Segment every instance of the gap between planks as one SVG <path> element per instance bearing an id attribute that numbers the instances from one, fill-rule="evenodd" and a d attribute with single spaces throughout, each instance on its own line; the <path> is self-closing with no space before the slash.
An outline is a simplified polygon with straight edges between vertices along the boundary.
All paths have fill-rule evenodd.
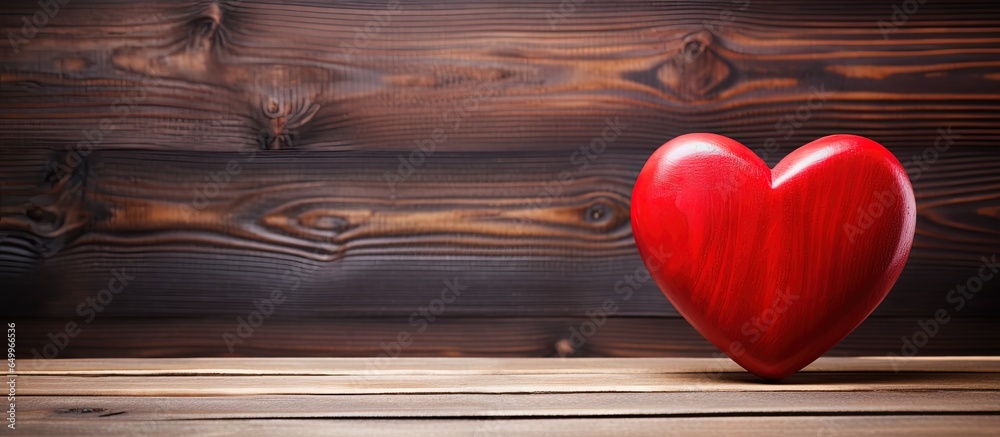
<path id="1" fill-rule="evenodd" d="M 474 420 L 462 419 L 430 420 L 340 420 L 318 419 L 272 420 L 116 421 L 97 422 L 89 420 L 55 421 L 26 424 L 17 430 L 38 435 L 73 435 L 81 437 L 119 435 L 169 436 L 186 435 L 240 436 L 250 435 L 341 436 L 434 436 L 505 435 L 553 437 L 568 436 L 648 435 L 653 436 L 676 435 L 691 436 L 748 435 L 787 436 L 848 436 L 867 435 L 911 437 L 917 435 L 995 436 L 1000 428 L 1000 416 L 963 415 L 947 416 L 903 415 L 897 416 L 731 417 L 655 418 L 586 418 Z"/>
<path id="2" fill-rule="evenodd" d="M 728 358 L 455 358 L 367 358 L 149 358 L 21 360 L 17 368 L 18 375 L 91 375 L 95 376 L 158 375 L 182 376 L 187 375 L 321 375 L 365 376 L 386 375 L 502 375 L 561 374 L 659 374 L 682 373 L 746 373 L 743 369 Z M 821 357 L 800 372 L 969 372 L 1000 373 L 1000 357 Z"/>

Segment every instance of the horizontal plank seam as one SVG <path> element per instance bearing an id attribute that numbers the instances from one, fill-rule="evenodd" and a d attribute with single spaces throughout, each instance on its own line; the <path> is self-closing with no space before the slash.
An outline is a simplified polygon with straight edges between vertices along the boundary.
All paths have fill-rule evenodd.
<path id="1" fill-rule="evenodd" d="M 537 416 L 531 415 L 466 416 L 394 416 L 390 418 L 383 416 L 356 416 L 331 417 L 323 416 L 259 417 L 203 418 L 187 418 L 163 419 L 163 421 L 189 421 L 222 420 L 242 421 L 250 419 L 255 420 L 396 420 L 495 420 L 518 419 L 544 420 L 559 419 L 571 419 L 632 418 L 653 418 L 658 417 L 673 418 L 746 417 L 758 417 L 762 416 L 777 417 L 843 417 L 866 416 L 909 416 L 913 415 L 926 416 L 1000 416 L 1000 410 L 994 411 L 971 411 L 945 411 L 933 412 L 911 411 L 873 411 L 869 413 L 861 412 L 818 411 L 804 412 L 783 411 L 779 412 L 753 412 L 682 413 L 672 414 L 668 413 L 644 414 L 634 413 L 618 414 L 554 415 Z"/>
<path id="2" fill-rule="evenodd" d="M 115 372 L 95 374 L 90 371 L 55 373 L 44 372 L 12 373 L 18 376 L 33 376 L 94 378 L 107 377 L 252 377 L 261 376 L 265 377 L 278 376 L 323 377 L 365 377 L 369 378 L 411 376 L 434 377 L 469 376 L 537 376 L 554 374 L 579 376 L 630 375 L 693 375 L 710 373 L 743 374 L 748 372 L 737 369 L 726 369 L 717 371 L 636 372 L 477 372 L 447 371 L 432 372 L 422 371 L 374 372 L 369 374 L 361 372 L 351 373 L 205 373 L 195 372 L 173 373 L 147 373 Z M 808 373 L 812 375 L 828 375 L 881 374 L 887 375 L 908 374 L 989 374 L 1000 373 L 1000 369 L 976 371 L 953 371 L 913 369 L 909 370 L 901 369 L 897 372 L 870 370 L 844 371 L 812 371 L 805 369 L 798 373 Z"/>

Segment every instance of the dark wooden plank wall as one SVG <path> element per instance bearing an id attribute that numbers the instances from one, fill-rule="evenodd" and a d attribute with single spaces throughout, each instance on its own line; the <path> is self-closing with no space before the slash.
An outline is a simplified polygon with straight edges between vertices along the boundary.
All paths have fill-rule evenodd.
<path id="1" fill-rule="evenodd" d="M 823 135 L 846 132 L 870 136 L 890 148 L 912 171 L 919 215 L 913 254 L 898 285 L 869 321 L 831 353 L 840 355 L 901 353 L 902 343 L 941 307 L 954 316 L 918 353 L 925 354 L 1000 354 L 1000 280 L 989 283 L 960 309 L 946 298 L 954 285 L 965 282 L 1000 246 L 1000 9 L 994 2 L 831 2 L 786 1 L 648 2 L 624 1 L 386 2 L 129 2 L 72 0 L 47 14 L 36 1 L 6 1 L 0 11 L 0 28 L 10 44 L 0 44 L 0 233 L 1 316 L 18 322 L 21 348 L 40 348 L 69 321 L 82 327 L 58 356 L 375 355 L 403 331 L 414 334 L 402 355 L 709 355 L 714 351 L 674 311 L 653 284 L 633 279 L 641 263 L 632 243 L 628 213 L 630 186 L 647 156 L 664 141 L 685 132 L 708 131 L 729 135 L 756 149 L 771 166 L 795 147 Z M 287 297 L 254 333 L 230 350 L 222 338 L 277 288 Z M 585 344 L 572 334 L 611 298 L 617 307 Z M 86 309 L 115 273 L 135 277 L 99 311 Z M 461 296 L 438 307 L 445 281 L 457 281 Z M 40 12 L 36 32 L 22 21 Z"/>

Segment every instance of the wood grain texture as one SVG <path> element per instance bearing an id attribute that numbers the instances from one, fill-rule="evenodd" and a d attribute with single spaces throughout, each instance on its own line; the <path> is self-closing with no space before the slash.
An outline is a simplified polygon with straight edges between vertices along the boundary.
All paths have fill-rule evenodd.
<path id="1" fill-rule="evenodd" d="M 3 217 L 10 243 L 0 252 L 18 304 L 0 310 L 10 316 L 76 317 L 77 306 L 106 286 L 116 269 L 136 276 L 101 316 L 197 316 L 246 313 L 275 289 L 283 289 L 290 298 L 280 307 L 283 315 L 320 316 L 406 316 L 440 296 L 444 280 L 457 281 L 468 290 L 446 308 L 450 315 L 583 315 L 613 298 L 619 307 L 618 315 L 678 315 L 649 280 L 645 284 L 629 225 L 629 194 L 644 155 L 608 152 L 580 171 L 564 154 L 438 154 L 405 183 L 392 187 L 381 176 L 398 164 L 389 155 L 359 153 L 322 155 L 292 151 L 255 157 L 250 163 L 240 154 L 208 154 L 131 151 L 93 152 L 78 169 L 46 184 L 48 162 L 29 155 L 0 162 L 5 175 Z M 985 149 L 956 150 L 943 157 L 916 182 L 919 227 L 908 268 L 875 316 L 926 316 L 947 305 L 945 297 L 956 284 L 965 281 L 1000 244 L 996 212 L 989 208 L 1000 200 L 1000 157 Z M 955 316 L 993 316 L 1000 304 L 1000 283 L 993 280 Z M 215 195 L 199 200 L 210 178 L 235 161 L 241 168 Z M 573 181 L 561 185 L 557 179 L 561 171 L 573 171 Z M 545 186 L 558 182 L 558 197 L 548 197 Z M 915 150 L 898 150 L 900 159 Z"/>
<path id="2" fill-rule="evenodd" d="M 578 1 L 570 13 L 559 13 L 561 2 L 406 1 L 397 12 L 387 1 L 320 2 L 72 0 L 23 44 L 0 44 L 0 266 L 4 303 L 0 317 L 35 320 L 28 345 L 42 347 L 46 332 L 78 318 L 77 306 L 106 286 L 116 268 L 136 277 L 63 356 L 228 354 L 217 339 L 237 316 L 252 312 L 254 301 L 300 277 L 279 314 L 328 326 L 353 326 L 353 334 L 326 334 L 282 322 L 273 322 L 238 354 L 337 355 L 378 354 L 380 342 L 406 327 L 400 321 L 439 297 L 444 281 L 458 278 L 469 291 L 446 308 L 449 316 L 501 318 L 504 336 L 480 341 L 487 325 L 439 336 L 422 354 L 550 356 L 570 321 L 600 307 L 640 265 L 628 224 L 629 194 L 638 169 L 654 148 L 676 135 L 696 131 L 723 133 L 755 149 L 770 165 L 801 144 L 827 134 L 847 132 L 868 136 L 889 147 L 904 164 L 925 153 L 945 131 L 954 142 L 926 167 L 910 164 L 919 210 L 912 262 L 875 316 L 899 321 L 891 335 L 878 333 L 833 353 L 898 351 L 898 339 L 947 303 L 946 294 L 1000 247 L 1000 60 L 1000 6 L 988 1 L 928 2 L 885 38 L 876 23 L 891 19 L 893 1 L 829 4 L 777 0 L 685 2 Z M 678 328 L 677 335 L 623 328 L 607 342 L 589 341 L 581 355 L 710 354 L 702 339 L 671 318 L 678 313 L 647 283 L 618 304 L 617 316 L 668 318 L 647 326 Z M 992 281 L 954 317 L 972 319 L 955 325 L 987 329 L 1000 308 L 1000 283 Z M 963 337 L 931 342 L 921 353 L 997 353 L 995 331 L 961 330 Z M 17 34 L 39 7 L 35 0 L 11 0 L 1 6 L 0 35 Z M 434 152 L 398 183 L 387 183 L 405 158 L 432 140 Z M 610 123 L 622 126 L 602 153 L 581 153 Z M 196 200 L 234 160 L 240 169 L 215 193 Z M 561 172 L 570 172 L 572 183 L 558 185 Z M 298 337 L 324 339 L 311 345 Z M 180 333 L 168 339 L 164 326 Z"/>
<path id="3" fill-rule="evenodd" d="M 80 141 L 80 129 L 91 129 L 105 117 L 117 120 L 123 113 L 112 109 L 116 99 L 143 97 L 100 146 L 229 151 L 247 140 L 266 148 L 323 150 L 372 149 L 405 150 L 439 126 L 450 131 L 440 150 L 573 150 L 593 139 L 592 127 L 612 116 L 633 121 L 615 146 L 649 149 L 676 135 L 693 131 L 718 132 L 755 147 L 776 135 L 775 122 L 808 101 L 813 87 L 832 93 L 819 111 L 780 144 L 787 148 L 838 130 L 868 135 L 891 147 L 932 143 L 936 128 L 951 125 L 963 134 L 962 145 L 996 146 L 999 108 L 997 78 L 1000 10 L 990 1 L 926 4 L 886 39 L 876 23 L 892 18 L 892 2 L 844 2 L 833 5 L 813 5 L 799 1 L 709 2 L 582 2 L 569 13 L 559 14 L 560 1 L 502 3 L 450 2 L 446 8 L 429 1 L 407 2 L 397 10 L 378 0 L 333 5 L 318 1 L 287 3 L 248 1 L 233 2 L 150 2 L 140 6 L 120 1 L 73 1 L 17 51 L 2 45 L 5 147 L 24 150 L 40 140 Z M 7 2 L 0 29 L 19 31 L 20 16 L 37 11 L 36 1 Z"/>

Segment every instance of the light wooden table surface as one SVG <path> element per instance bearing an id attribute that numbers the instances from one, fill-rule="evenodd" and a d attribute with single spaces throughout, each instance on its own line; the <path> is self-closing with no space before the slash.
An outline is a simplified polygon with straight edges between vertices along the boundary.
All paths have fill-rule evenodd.
<path id="1" fill-rule="evenodd" d="M 17 430 L 8 435 L 163 435 L 535 435 L 809 435 L 832 436 L 879 435 L 1000 435 L 1000 357 L 913 358 L 894 362 L 886 357 L 824 358 L 780 383 L 764 382 L 724 359 L 670 358 L 511 358 L 205 358 L 183 359 L 83 359 L 19 362 L 17 381 Z"/>

